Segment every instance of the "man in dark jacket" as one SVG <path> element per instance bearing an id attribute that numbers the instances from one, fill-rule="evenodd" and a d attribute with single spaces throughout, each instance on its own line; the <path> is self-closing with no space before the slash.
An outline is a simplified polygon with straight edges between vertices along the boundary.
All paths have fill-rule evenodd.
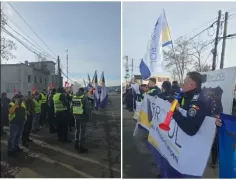
<path id="1" fill-rule="evenodd" d="M 180 92 L 180 88 L 177 81 L 173 81 L 172 84 L 171 91 L 172 95 L 176 95 Z"/>
<path id="2" fill-rule="evenodd" d="M 73 115 L 71 111 L 71 105 L 73 94 L 72 96 L 71 89 L 69 88 L 67 88 L 66 93 L 67 103 L 68 101 L 67 110 L 68 124 L 68 125 L 70 132 L 72 132 L 72 128 L 74 124 L 74 120 Z"/>
<path id="3" fill-rule="evenodd" d="M 158 97 L 159 94 L 160 96 L 161 91 L 159 87 L 157 86 L 156 85 L 156 78 L 150 78 L 149 81 L 148 85 L 149 89 L 148 93 L 149 95 L 154 97 Z"/>
<path id="4" fill-rule="evenodd" d="M 56 122 L 58 138 L 58 141 L 66 143 L 67 143 L 71 142 L 68 140 L 68 123 L 67 110 L 67 106 L 68 104 L 67 99 L 65 95 L 65 92 L 63 88 L 59 88 L 58 87 L 57 92 L 53 97 L 54 105 L 54 111 L 56 115 Z"/>
<path id="5" fill-rule="evenodd" d="M 182 96 L 179 102 L 180 104 L 179 106 L 187 111 L 187 116 L 185 117 L 179 112 L 177 107 L 173 115 L 173 119 L 174 118 L 178 125 L 184 132 L 190 136 L 192 136 L 196 134 L 200 128 L 206 116 L 211 116 L 211 110 L 208 105 L 208 103 L 203 96 L 201 92 L 201 86 L 204 81 L 205 83 L 205 80 L 201 74 L 197 72 L 189 72 L 186 77 L 184 83 Z"/>
<path id="6" fill-rule="evenodd" d="M 22 146 L 28 147 L 28 142 L 33 142 L 30 138 L 29 139 L 30 135 L 32 127 L 33 116 L 35 112 L 35 104 L 34 104 L 32 96 L 26 96 L 24 100 L 25 100 L 26 110 L 27 115 L 27 119 L 24 125 L 24 129 L 22 135 Z"/>
<path id="7" fill-rule="evenodd" d="M 53 134 L 56 132 L 55 123 L 54 111 L 54 107 L 53 96 L 55 95 L 56 91 L 55 87 L 54 89 L 50 90 L 49 94 L 48 95 L 47 103 L 48 107 L 48 117 L 49 127 L 49 131 L 52 135 Z"/>
<path id="8" fill-rule="evenodd" d="M 47 93 L 46 89 L 43 89 L 42 93 L 40 93 L 41 108 L 40 124 L 42 127 L 43 125 L 46 121 L 47 107 Z"/>
<path id="9" fill-rule="evenodd" d="M 166 101 L 172 102 L 175 98 L 171 93 L 171 83 L 168 81 L 164 81 L 162 84 L 162 91 L 161 93 L 158 97 Z"/>
<path id="10" fill-rule="evenodd" d="M 75 143 L 75 147 L 80 153 L 84 153 L 88 152 L 88 149 L 85 148 L 85 134 L 88 120 L 89 120 L 91 112 L 91 110 L 89 106 L 88 97 L 84 95 L 84 88 L 80 88 L 73 97 L 71 107 L 73 114 L 75 118 L 75 122 L 76 130 L 75 137 L 76 141 Z"/>

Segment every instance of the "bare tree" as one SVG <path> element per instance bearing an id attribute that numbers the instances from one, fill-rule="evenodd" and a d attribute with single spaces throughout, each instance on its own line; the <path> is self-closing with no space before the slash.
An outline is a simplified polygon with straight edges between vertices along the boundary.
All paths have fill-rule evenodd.
<path id="1" fill-rule="evenodd" d="M 1 34 L 1 64 L 3 59 L 3 61 L 8 61 L 10 59 L 16 58 L 11 51 L 16 50 L 16 44 L 11 40 L 5 37 Z M 6 16 L 4 14 L 2 9 L 0 10 L 1 12 L 1 23 L 0 21 L 1 25 L 1 30 L 5 28 L 5 26 L 7 23 Z"/>
<path id="2" fill-rule="evenodd" d="M 176 45 L 173 50 L 172 48 L 170 51 L 164 51 L 164 56 L 165 66 L 168 71 L 172 72 L 173 77 L 174 76 L 177 76 L 180 83 L 183 83 L 184 76 L 186 72 L 187 71 L 188 71 L 193 63 L 193 61 L 189 55 L 191 49 L 190 42 L 185 40 L 186 39 L 181 38 L 175 42 Z"/>
<path id="3" fill-rule="evenodd" d="M 207 58 L 203 61 L 204 56 L 205 58 L 205 53 L 208 49 L 209 51 L 208 45 L 212 43 L 214 41 L 210 40 L 212 41 L 195 41 L 191 43 L 191 49 L 192 49 L 190 54 L 188 55 L 194 60 L 194 64 L 193 69 L 196 71 L 201 72 L 205 72 L 211 70 L 210 66 L 207 62 L 208 58 L 211 53 L 211 51 Z"/>
<path id="4" fill-rule="evenodd" d="M 211 53 L 211 50 L 209 49 L 209 45 L 214 41 L 201 41 L 197 40 L 193 41 L 193 40 L 190 41 L 183 38 L 176 40 L 174 49 L 172 49 L 168 51 L 164 51 L 164 60 L 166 69 L 170 72 L 171 72 L 174 79 L 178 79 L 182 84 L 186 72 L 194 70 L 200 72 L 205 72 L 211 70 L 211 66 L 207 63 L 208 58 Z M 210 52 L 207 58 L 205 58 L 206 52 L 209 51 L 210 51 Z"/>

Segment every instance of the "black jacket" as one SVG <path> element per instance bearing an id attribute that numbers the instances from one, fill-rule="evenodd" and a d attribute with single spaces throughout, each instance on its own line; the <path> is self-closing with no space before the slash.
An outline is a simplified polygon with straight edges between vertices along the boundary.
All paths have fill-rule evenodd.
<path id="1" fill-rule="evenodd" d="M 182 97 L 179 102 L 180 106 L 181 107 L 185 110 L 187 111 L 187 116 L 185 117 L 178 111 L 176 110 L 173 115 L 173 117 L 177 123 L 180 128 L 187 134 L 191 136 L 195 135 L 197 133 L 201 126 L 206 116 L 211 116 L 211 110 L 207 102 L 203 96 L 202 92 L 201 94 L 201 89 L 196 89 L 185 93 L 183 93 Z M 184 98 L 184 104 L 181 103 Z"/>
<path id="2" fill-rule="evenodd" d="M 165 92 L 162 92 L 158 97 L 166 101 L 172 102 L 175 98 L 171 93 L 172 92 L 167 92 L 169 91 Z"/>

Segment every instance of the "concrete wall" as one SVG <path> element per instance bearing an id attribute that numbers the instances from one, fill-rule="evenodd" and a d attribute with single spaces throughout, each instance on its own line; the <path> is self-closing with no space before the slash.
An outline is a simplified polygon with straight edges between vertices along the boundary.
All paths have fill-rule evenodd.
<path id="1" fill-rule="evenodd" d="M 6 92 L 9 96 L 13 96 L 14 92 L 13 93 L 14 88 L 19 89 L 21 88 L 21 66 L 11 65 L 1 65 L 1 93 L 4 92 Z"/>

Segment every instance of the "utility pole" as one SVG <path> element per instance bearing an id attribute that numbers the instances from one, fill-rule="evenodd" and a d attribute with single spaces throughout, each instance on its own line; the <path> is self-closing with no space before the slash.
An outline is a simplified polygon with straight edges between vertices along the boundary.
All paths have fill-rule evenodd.
<path id="1" fill-rule="evenodd" d="M 214 71 L 216 67 L 216 63 L 217 51 L 218 42 L 220 25 L 221 17 L 221 11 L 220 9 L 218 13 L 217 28 L 215 40 L 215 45 L 213 53 L 213 56 L 212 69 Z"/>
<path id="2" fill-rule="evenodd" d="M 133 60 L 132 58 L 131 71 L 131 78 L 133 78 L 133 71 L 134 65 L 133 64 Z"/>
<path id="3" fill-rule="evenodd" d="M 224 25 L 223 40 L 222 48 L 221 57 L 220 65 L 220 69 L 223 69 L 224 65 L 225 50 L 226 46 L 227 31 L 228 21 L 228 12 L 225 13 Z"/>
<path id="4" fill-rule="evenodd" d="M 67 83 L 68 81 L 68 49 L 66 50 L 67 56 L 66 54 L 67 66 Z"/>
<path id="5" fill-rule="evenodd" d="M 58 69 L 59 83 L 59 87 L 63 87 L 62 82 L 61 73 L 60 62 L 59 55 L 57 59 Z"/>

